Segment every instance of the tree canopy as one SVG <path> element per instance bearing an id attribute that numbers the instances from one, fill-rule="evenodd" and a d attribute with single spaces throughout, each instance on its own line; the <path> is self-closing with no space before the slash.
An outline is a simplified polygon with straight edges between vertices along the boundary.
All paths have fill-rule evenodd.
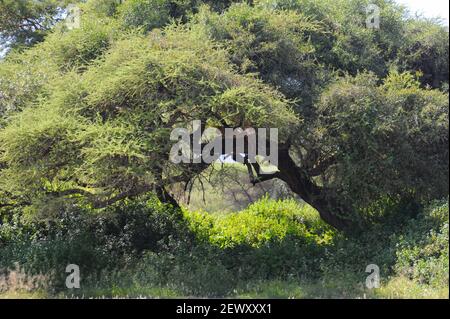
<path id="1" fill-rule="evenodd" d="M 44 37 L 54 24 L 60 20 L 62 11 L 70 2 L 66 0 L 0 0 L 0 36 L 13 42 L 20 45 L 27 45 L 42 41 Z"/>
<path id="2" fill-rule="evenodd" d="M 367 0 L 285 0 L 241 2 L 237 1 L 157 0 L 91 0 L 79 3 L 82 12 L 80 28 L 69 31 L 61 21 L 25 49 L 12 51 L 0 64 L 0 192 L 8 205 L 34 205 L 54 199 L 77 198 L 97 207 L 107 206 L 118 200 L 148 192 L 156 192 L 164 200 L 171 200 L 170 185 L 190 180 L 206 168 L 204 164 L 175 165 L 169 161 L 170 133 L 173 128 L 186 127 L 193 119 L 218 129 L 240 127 L 280 128 L 278 172 L 270 175 L 259 175 L 259 164 L 249 164 L 250 179 L 255 183 L 271 178 L 279 178 L 317 210 L 325 221 L 339 229 L 351 229 L 364 207 L 385 197 L 405 197 L 421 201 L 448 196 L 448 30 L 436 21 L 409 17 L 405 9 L 388 0 L 374 1 L 380 8 L 380 29 L 365 27 Z M 22 31 L 12 13 L 21 10 L 37 21 L 46 21 L 45 15 L 55 16 L 56 1 L 48 1 L 48 5 L 24 5 L 24 9 L 13 1 L 0 1 L 0 12 L 9 16 L 0 26 L 1 34 L 15 36 Z"/>

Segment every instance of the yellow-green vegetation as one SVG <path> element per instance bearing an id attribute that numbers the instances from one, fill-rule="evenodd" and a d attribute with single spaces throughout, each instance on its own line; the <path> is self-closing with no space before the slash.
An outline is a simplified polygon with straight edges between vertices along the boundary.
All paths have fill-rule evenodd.
<path id="1" fill-rule="evenodd" d="M 248 245 L 252 247 L 257 248 L 270 241 L 283 241 L 288 236 L 302 237 L 304 240 L 315 242 L 319 244 L 329 244 L 333 237 L 334 231 L 320 220 L 319 214 L 309 205 L 293 200 L 281 200 L 275 201 L 265 197 L 242 211 L 228 214 L 211 214 L 201 211 L 193 212 L 185 209 L 184 214 L 190 228 L 198 237 L 222 248 L 231 248 L 238 245 Z"/>
<path id="2" fill-rule="evenodd" d="M 374 0 L 124 0 L 0 0 L 0 297 L 140 297 L 223 297 L 244 296 L 314 298 L 419 298 L 448 296 L 448 267 L 449 113 L 449 31 L 440 22 L 410 15 L 393 0 L 376 0 L 383 28 L 367 28 L 365 8 Z M 244 165 L 221 167 L 192 161 L 200 158 L 192 154 L 190 163 L 177 163 L 173 157 L 173 135 L 180 129 L 194 136 L 203 131 L 191 125 L 196 120 L 223 133 L 228 128 L 254 128 L 258 139 L 258 163 L 252 162 L 251 146 L 224 148 L 217 155 L 249 158 Z M 65 286 L 67 264 L 79 264 L 82 275 L 81 290 L 70 291 Z M 275 140 L 258 129 L 278 128 L 278 149 L 265 150 L 280 160 L 268 175 L 268 154 L 261 149 Z M 366 266 L 374 264 L 379 266 L 382 287 L 375 291 L 365 288 Z M 67 11 L 67 2 L 79 6 L 78 27 L 60 20 Z M 204 139 L 180 144 L 199 146 L 204 156 L 209 146 Z M 214 194 L 203 199 L 203 191 Z"/>
<path id="3" fill-rule="evenodd" d="M 404 277 L 400 276 L 391 279 L 390 281 L 380 287 L 380 289 L 374 290 L 371 294 L 374 298 L 397 299 L 449 299 L 449 290 L 448 286 L 435 287 L 427 285 L 421 284 L 415 281 Z"/>
<path id="4" fill-rule="evenodd" d="M 320 220 L 316 211 L 306 204 L 292 200 L 277 201 L 265 197 L 241 212 L 223 214 L 183 211 L 182 221 L 173 218 L 173 209 L 151 198 L 117 205 L 112 210 L 86 214 L 72 210 L 62 214 L 60 225 L 53 225 L 54 233 L 48 235 L 48 229 L 42 221 L 21 224 L 14 220 L 0 228 L 4 244 L 1 248 L 1 268 L 6 269 L 15 261 L 25 266 L 3 278 L 0 298 L 41 298 L 118 297 L 172 298 L 181 297 L 295 298 L 448 298 L 448 201 L 436 202 L 418 211 L 416 217 L 409 220 L 402 218 L 404 206 L 390 205 L 382 228 L 375 226 L 357 237 L 348 237 L 332 229 Z M 67 290 L 64 286 L 65 273 L 62 266 L 68 260 L 81 264 L 84 275 L 81 289 L 76 291 Z M 372 262 L 380 266 L 381 288 L 367 289 L 365 267 Z M 71 240 L 64 242 L 57 240 L 63 235 Z M 20 226 L 22 233 L 13 233 Z M 42 276 L 50 268 L 52 272 Z"/>
<path id="5" fill-rule="evenodd" d="M 1 4 L 0 41 L 6 35 L 14 48 L 0 62 L 0 195 L 8 204 L 30 210 L 42 210 L 41 203 L 70 201 L 75 197 L 96 208 L 103 208 L 123 199 L 151 193 L 162 194 L 163 190 L 191 182 L 204 173 L 208 165 L 179 165 L 170 160 L 171 132 L 178 128 L 190 128 L 193 119 L 220 130 L 228 128 L 277 128 L 279 145 L 277 172 L 262 179 L 279 179 L 286 183 L 293 192 L 318 210 L 324 221 L 340 231 L 349 232 L 361 225 L 361 210 L 384 197 L 404 197 L 416 202 L 426 202 L 448 196 L 448 181 L 440 177 L 448 172 L 448 30 L 436 22 L 408 16 L 402 7 L 389 0 L 379 0 L 381 18 L 388 22 L 381 31 L 364 27 L 365 15 L 361 7 L 370 4 L 370 0 L 351 1 L 343 0 L 274 0 L 269 6 L 267 1 L 151 0 L 114 1 L 110 0 L 73 1 L 80 9 L 80 27 L 72 28 L 54 17 L 67 1 L 45 0 L 31 4 L 26 1 L 3 0 Z M 37 30 L 20 27 L 30 23 L 48 23 Z M 260 164 L 250 163 L 249 171 L 255 173 Z M 227 155 L 240 151 L 233 148 Z M 252 179 L 258 185 L 262 178 Z M 174 203 L 166 195 L 163 200 Z"/>

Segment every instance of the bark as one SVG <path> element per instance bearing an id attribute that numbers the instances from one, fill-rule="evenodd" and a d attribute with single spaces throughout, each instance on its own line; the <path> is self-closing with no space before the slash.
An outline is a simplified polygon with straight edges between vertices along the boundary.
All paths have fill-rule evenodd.
<path id="1" fill-rule="evenodd" d="M 341 231 L 348 232 L 355 228 L 356 223 L 346 216 L 350 215 L 351 210 L 347 207 L 337 198 L 327 190 L 318 186 L 313 182 L 309 172 L 297 166 L 291 157 L 288 148 L 283 148 L 279 150 L 278 166 L 279 172 L 268 175 L 262 175 L 258 174 L 260 166 L 256 163 L 250 164 L 245 158 L 244 162 L 247 166 L 251 182 L 254 185 L 271 179 L 278 178 L 286 182 L 293 192 L 297 194 L 307 203 L 313 207 L 318 211 L 320 216 L 323 221 Z M 167 192 L 159 198 L 166 203 L 169 198 L 169 202 L 173 204 L 177 207 L 176 201 L 172 198 L 167 196 Z M 256 177 L 253 173 L 253 168 L 256 173 Z"/>
<path id="2" fill-rule="evenodd" d="M 162 203 L 166 203 L 171 205 L 175 208 L 180 208 L 180 207 L 178 203 L 174 198 L 164 187 L 165 186 L 160 186 L 162 187 L 157 187 L 155 190 L 156 195 L 158 198 Z"/>
<path id="3" fill-rule="evenodd" d="M 355 227 L 356 223 L 349 218 L 351 210 L 347 207 L 333 194 L 328 190 L 316 185 L 313 180 L 310 171 L 298 166 L 290 156 L 288 146 L 284 145 L 279 148 L 278 165 L 279 172 L 270 175 L 259 174 L 260 168 L 257 163 L 250 163 L 246 157 L 243 161 L 247 165 L 250 178 L 253 185 L 276 178 L 278 178 L 286 182 L 293 192 L 297 194 L 307 203 L 316 209 L 319 213 L 322 220 L 339 230 L 347 232 Z M 169 185 L 180 182 L 187 182 L 209 166 L 206 164 L 203 163 L 199 164 L 186 164 L 186 170 L 184 174 L 178 176 L 165 179 L 161 179 L 160 183 L 153 190 L 157 196 L 162 202 L 170 204 L 180 212 L 180 216 L 182 216 L 180 206 L 173 196 L 167 191 L 164 185 Z M 123 198 L 129 197 L 133 197 L 146 192 L 151 191 L 150 187 L 136 188 L 131 192 L 126 192 L 108 200 L 103 202 L 96 202 L 97 206 L 103 207 Z M 321 163 L 316 169 L 322 165 Z M 162 172 L 158 172 L 162 176 Z M 256 176 L 254 175 L 255 170 Z"/>
<path id="4" fill-rule="evenodd" d="M 357 224 L 348 217 L 351 215 L 352 210 L 341 202 L 330 190 L 317 186 L 313 181 L 312 177 L 319 175 L 318 170 L 321 169 L 322 174 L 328 163 L 331 164 L 335 161 L 333 157 L 329 158 L 308 170 L 298 166 L 291 157 L 289 153 L 289 144 L 279 145 L 278 162 L 278 172 L 271 174 L 259 174 L 260 168 L 259 163 L 250 163 L 246 157 L 243 162 L 247 167 L 250 180 L 253 185 L 276 178 L 283 180 L 291 189 L 295 193 L 301 197 L 306 202 L 317 210 L 322 220 L 339 230 L 346 232 L 353 231 Z"/>
<path id="5" fill-rule="evenodd" d="M 278 166 L 279 170 L 277 177 L 286 182 L 293 192 L 297 194 L 307 203 L 313 207 L 318 211 L 320 216 L 325 222 L 339 230 L 347 232 L 352 228 L 353 224 L 351 220 L 344 216 L 349 215 L 350 209 L 346 207 L 324 189 L 316 185 L 305 171 L 298 167 L 292 159 L 288 149 L 282 149 L 279 154 L 279 162 Z"/>

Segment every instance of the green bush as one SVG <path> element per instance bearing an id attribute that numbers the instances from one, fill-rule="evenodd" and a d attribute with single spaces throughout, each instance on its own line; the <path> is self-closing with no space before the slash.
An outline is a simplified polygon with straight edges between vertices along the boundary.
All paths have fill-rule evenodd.
<path id="1" fill-rule="evenodd" d="M 238 213 L 209 215 L 205 212 L 190 212 L 184 209 L 183 215 L 153 198 L 122 202 L 107 210 L 93 211 L 78 205 L 66 206 L 59 213 L 39 222 L 6 215 L 0 229 L 0 269 L 13 268 L 16 261 L 30 274 L 44 273 L 52 276 L 52 288 L 64 294 L 65 266 L 69 263 L 79 264 L 83 273 L 82 288 L 76 294 L 82 296 L 132 296 L 173 297 L 188 296 L 203 297 L 260 296 L 293 296 L 334 298 L 339 297 L 360 297 L 364 294 L 371 297 L 441 297 L 448 284 L 448 201 L 433 203 L 418 213 L 414 212 L 406 218 L 395 215 L 417 207 L 406 203 L 390 202 L 378 203 L 369 209 L 377 216 L 387 215 L 357 237 L 349 237 L 331 230 L 321 221 L 314 210 L 303 204 L 291 200 L 277 201 L 264 198 Z M 364 284 L 367 274 L 364 270 L 368 264 L 377 264 L 381 270 L 382 289 L 375 291 L 366 290 Z"/>
<path id="2" fill-rule="evenodd" d="M 449 211 L 448 202 L 437 202 L 428 207 L 418 219 L 409 222 L 409 229 L 407 233 L 399 238 L 397 254 L 397 261 L 395 267 L 397 273 L 421 284 L 427 284 L 436 287 L 448 286 L 449 276 Z"/>
<path id="3" fill-rule="evenodd" d="M 288 236 L 302 238 L 308 242 L 315 242 L 319 244 L 329 242 L 333 235 L 332 229 L 320 220 L 318 213 L 308 205 L 300 203 L 294 200 L 275 201 L 265 197 L 249 206 L 248 208 L 240 212 L 228 214 L 219 214 L 213 215 L 203 212 L 192 212 L 185 210 L 184 213 L 192 230 L 201 239 L 223 248 L 231 248 L 238 245 L 248 245 L 255 248 L 260 247 L 265 243 L 272 241 L 282 241 Z"/>
<path id="4" fill-rule="evenodd" d="M 165 249 L 167 242 L 174 238 L 186 237 L 186 231 L 183 227 L 179 213 L 170 206 L 162 204 L 154 198 L 120 202 L 107 209 L 96 211 L 73 204 L 65 204 L 50 216 L 44 219 L 37 217 L 30 220 L 25 215 L 21 216 L 17 215 L 0 225 L 0 269 L 11 269 L 17 263 L 23 267 L 25 271 L 32 273 L 51 273 L 56 275 L 56 282 L 63 285 L 65 275 L 65 267 L 69 264 L 75 264 L 79 265 L 84 274 L 95 274 L 107 270 L 124 267 L 133 260 L 137 259 L 143 251 L 157 251 Z"/>

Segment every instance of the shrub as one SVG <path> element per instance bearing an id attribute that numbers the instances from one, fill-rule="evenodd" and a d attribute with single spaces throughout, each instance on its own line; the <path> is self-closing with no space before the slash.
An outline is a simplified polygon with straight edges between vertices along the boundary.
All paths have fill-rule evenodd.
<path id="1" fill-rule="evenodd" d="M 0 226 L 0 256 L 0 269 L 7 269 L 13 267 L 15 263 L 24 266 L 24 270 L 32 274 L 54 272 L 57 277 L 54 282 L 64 284 L 65 268 L 68 264 L 77 264 L 84 274 L 95 274 L 108 269 L 121 268 L 140 256 L 143 251 L 156 251 L 164 249 L 166 241 L 178 237 L 186 236 L 186 232 L 183 228 L 179 214 L 172 207 L 162 204 L 154 198 L 142 198 L 137 200 L 120 202 L 107 209 L 96 211 L 74 204 L 70 205 L 66 203 L 50 216 L 43 219 L 30 219 L 16 217 Z"/>
<path id="2" fill-rule="evenodd" d="M 448 202 L 436 202 L 426 209 L 418 219 L 409 222 L 409 229 L 407 233 L 399 238 L 397 254 L 397 261 L 395 267 L 397 273 L 420 284 L 425 284 L 437 287 L 448 285 L 449 277 L 449 228 L 448 213 L 449 211 Z"/>
<path id="3" fill-rule="evenodd" d="M 0 228 L 1 248 L 0 269 L 15 268 L 14 261 L 24 266 L 23 273 L 33 279 L 45 273 L 49 283 L 47 291 L 61 290 L 66 275 L 63 267 L 70 263 L 80 264 L 82 273 L 82 289 L 75 294 L 91 296 L 157 296 L 225 297 L 253 293 L 261 296 L 282 294 L 311 297 L 361 297 L 365 294 L 370 297 L 442 297 L 448 284 L 448 201 L 434 203 L 413 217 L 404 218 L 402 224 L 396 214 L 407 209 L 392 204 L 391 209 L 398 211 L 355 238 L 332 231 L 320 221 L 315 211 L 304 205 L 291 200 L 277 201 L 264 198 L 238 213 L 213 215 L 202 212 L 190 212 L 184 209 L 184 218 L 171 207 L 163 204 L 153 198 L 142 198 L 119 203 L 107 210 L 93 211 L 79 205 L 67 206 L 51 219 L 25 223 L 23 218 L 5 218 L 5 222 Z M 382 290 L 370 291 L 365 289 L 365 267 L 370 264 L 377 264 L 381 270 Z M 382 216 L 389 210 L 387 203 L 370 208 L 375 215 Z M 267 291 L 254 288 L 268 283 Z M 376 207 L 384 207 L 386 212 L 376 212 Z M 272 288 L 271 282 L 279 284 Z M 196 242 L 191 235 L 197 236 Z"/>
<path id="4" fill-rule="evenodd" d="M 303 238 L 306 242 L 316 242 L 319 244 L 329 242 L 333 234 L 331 228 L 321 221 L 316 211 L 308 205 L 300 203 L 294 200 L 275 201 L 265 197 L 251 205 L 246 209 L 240 212 L 227 214 L 210 215 L 204 212 L 194 212 L 184 211 L 185 216 L 189 223 L 191 229 L 203 240 L 223 248 L 231 248 L 238 245 L 248 245 L 255 248 L 260 247 L 265 243 L 272 241 L 283 241 L 287 235 L 299 238 Z"/>

